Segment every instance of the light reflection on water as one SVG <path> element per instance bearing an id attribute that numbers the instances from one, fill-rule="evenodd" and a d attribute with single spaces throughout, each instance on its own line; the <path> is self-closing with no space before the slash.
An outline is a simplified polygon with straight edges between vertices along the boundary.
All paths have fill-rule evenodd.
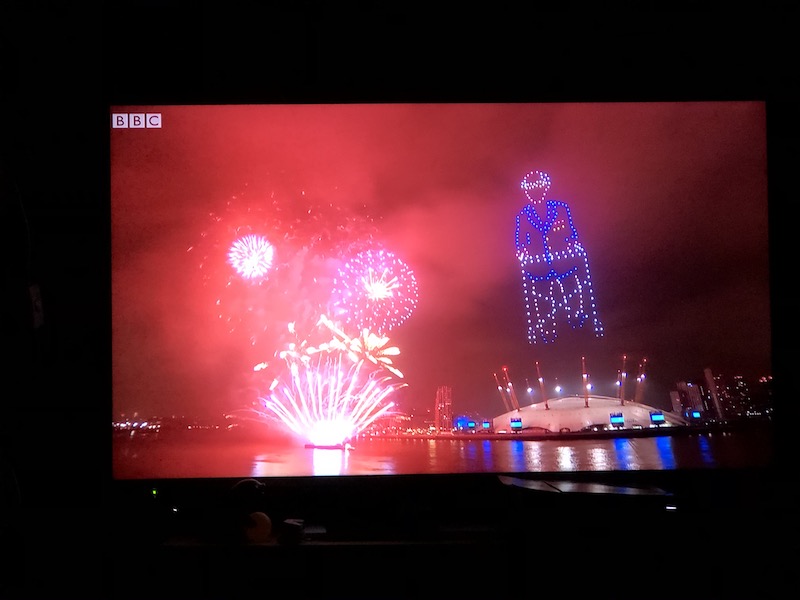
<path id="1" fill-rule="evenodd" d="M 483 461 L 489 471 L 493 471 L 495 470 L 492 452 L 492 446 L 490 440 L 483 440 L 481 444 L 481 449 Z"/>
<path id="2" fill-rule="evenodd" d="M 573 446 L 557 446 L 557 466 L 556 470 L 561 471 L 574 471 L 579 469 Z"/>
<path id="3" fill-rule="evenodd" d="M 674 454 L 672 448 L 672 439 L 667 436 L 656 438 L 656 446 L 664 469 L 672 469 L 676 468 L 676 464 Z"/>
<path id="4" fill-rule="evenodd" d="M 710 438 L 704 436 L 698 440 L 698 446 L 700 450 L 700 455 L 702 458 L 704 466 L 713 466 L 715 462 L 711 448 L 710 442 Z"/>
<path id="5" fill-rule="evenodd" d="M 350 449 L 345 449 L 341 450 L 326 448 L 315 448 L 311 450 L 312 456 L 313 471 L 314 475 L 324 476 L 337 475 L 347 472 L 347 466 Z"/>
<path id="6" fill-rule="evenodd" d="M 590 463 L 591 461 L 593 471 L 602 471 L 611 470 L 613 466 L 609 458 L 607 449 L 602 448 L 592 448 L 590 454 Z"/>
<path id="7" fill-rule="evenodd" d="M 260 443 L 254 441 L 186 440 L 116 440 L 114 448 L 115 477 L 123 478 L 192 477 L 231 477 L 308 476 L 475 473 L 637 470 L 656 470 L 690 468 L 767 466 L 772 459 L 769 431 L 755 430 L 723 433 L 629 438 L 527 441 L 516 439 L 427 439 L 413 438 L 360 440 L 352 450 L 306 448 L 301 444 L 296 445 Z"/>
<path id="8" fill-rule="evenodd" d="M 616 463 L 615 468 L 625 470 L 632 470 L 636 469 L 637 459 L 636 453 L 634 447 L 630 442 L 634 440 L 628 440 L 621 438 L 617 438 L 613 440 Z"/>

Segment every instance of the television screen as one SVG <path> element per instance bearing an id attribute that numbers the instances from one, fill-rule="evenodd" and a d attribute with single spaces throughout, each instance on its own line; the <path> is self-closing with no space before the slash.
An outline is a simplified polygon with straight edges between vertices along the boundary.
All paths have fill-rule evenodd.
<path id="1" fill-rule="evenodd" d="M 113 393 L 113 477 L 118 480 L 403 475 L 470 473 L 566 473 L 762 466 L 771 460 L 772 391 L 768 225 L 766 105 L 760 101 L 639 102 L 117 105 L 109 110 Z M 661 415 L 658 428 L 649 428 L 653 414 Z"/>

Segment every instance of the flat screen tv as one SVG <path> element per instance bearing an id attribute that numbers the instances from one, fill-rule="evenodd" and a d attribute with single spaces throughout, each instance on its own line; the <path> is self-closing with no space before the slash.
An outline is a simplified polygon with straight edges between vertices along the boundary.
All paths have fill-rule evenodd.
<path id="1" fill-rule="evenodd" d="M 214 104 L 115 105 L 109 107 L 112 361 L 112 471 L 115 482 L 158 482 L 185 480 L 358 481 L 479 474 L 540 477 L 764 467 L 774 458 L 766 102 L 746 100 L 707 101 L 446 103 Z"/>

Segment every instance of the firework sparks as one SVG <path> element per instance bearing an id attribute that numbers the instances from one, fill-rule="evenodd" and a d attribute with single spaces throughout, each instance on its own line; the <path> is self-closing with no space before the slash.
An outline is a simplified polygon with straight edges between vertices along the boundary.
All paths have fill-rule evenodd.
<path id="1" fill-rule="evenodd" d="M 381 369 L 370 368 L 368 361 L 362 359 L 354 363 L 343 359 L 347 353 L 332 352 L 300 356 L 286 355 L 288 368 L 285 376 L 274 380 L 270 388 L 270 396 L 264 399 L 265 408 L 296 434 L 305 438 L 314 446 L 329 446 L 341 444 L 356 436 L 376 420 L 390 411 L 394 404 L 386 400 L 393 392 L 406 384 L 399 384 Z"/>
<path id="2" fill-rule="evenodd" d="M 402 323 L 413 313 L 417 303 L 418 284 L 413 271 L 400 259 L 392 253 L 385 250 L 364 250 L 346 262 L 339 270 L 334 283 L 333 302 L 333 312 L 335 316 L 358 331 L 368 330 L 378 335 L 382 335 Z"/>
<path id="3" fill-rule="evenodd" d="M 360 336 L 355 338 L 349 337 L 332 321 L 326 315 L 322 315 L 318 323 L 323 325 L 334 334 L 334 338 L 327 346 L 336 347 L 347 352 L 351 359 L 355 362 L 362 357 L 376 365 L 384 368 L 399 378 L 404 378 L 403 373 L 393 366 L 393 362 L 390 356 L 397 356 L 400 352 L 399 348 L 387 345 L 389 338 L 385 336 L 379 336 L 366 329 L 362 329 Z"/>
<path id="4" fill-rule="evenodd" d="M 292 319 L 306 328 L 314 325 L 330 298 L 331 283 L 337 269 L 334 265 L 371 244 L 378 230 L 364 210 L 350 211 L 301 193 L 281 193 L 270 191 L 254 194 L 250 191 L 230 198 L 220 211 L 211 213 L 198 241 L 187 250 L 197 257 L 203 284 L 212 295 L 209 299 L 218 321 L 229 335 L 240 336 L 250 359 L 261 360 L 276 354 L 277 349 L 285 346 L 285 334 L 281 326 Z"/>
<path id="5" fill-rule="evenodd" d="M 264 279 L 272 266 L 275 252 L 274 246 L 263 236 L 252 234 L 248 234 L 234 241 L 228 253 L 228 262 L 241 277 L 247 280 L 259 280 Z"/>
<path id="6" fill-rule="evenodd" d="M 255 405 L 237 412 L 258 420 L 278 420 L 287 430 L 317 446 L 342 445 L 393 409 L 389 396 L 402 386 L 403 373 L 392 363 L 400 349 L 390 345 L 386 332 L 406 320 L 417 304 L 417 281 L 408 266 L 386 250 L 373 250 L 376 230 L 368 217 L 343 213 L 333 205 L 309 203 L 303 194 L 299 202 L 280 202 L 272 195 L 260 202 L 230 202 L 226 212 L 212 216 L 212 225 L 202 235 L 204 243 L 199 246 L 204 283 L 214 291 L 218 316 L 229 332 L 245 335 L 252 367 L 250 377 L 263 382 L 272 381 L 268 394 L 261 395 Z"/>

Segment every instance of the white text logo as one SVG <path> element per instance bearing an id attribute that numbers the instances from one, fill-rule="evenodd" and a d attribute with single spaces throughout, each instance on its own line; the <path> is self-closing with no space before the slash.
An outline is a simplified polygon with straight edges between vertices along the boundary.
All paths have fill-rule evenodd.
<path id="1" fill-rule="evenodd" d="M 162 120 L 161 113 L 112 113 L 112 128 L 132 128 L 136 129 L 155 128 L 161 128 L 162 124 Z"/>

